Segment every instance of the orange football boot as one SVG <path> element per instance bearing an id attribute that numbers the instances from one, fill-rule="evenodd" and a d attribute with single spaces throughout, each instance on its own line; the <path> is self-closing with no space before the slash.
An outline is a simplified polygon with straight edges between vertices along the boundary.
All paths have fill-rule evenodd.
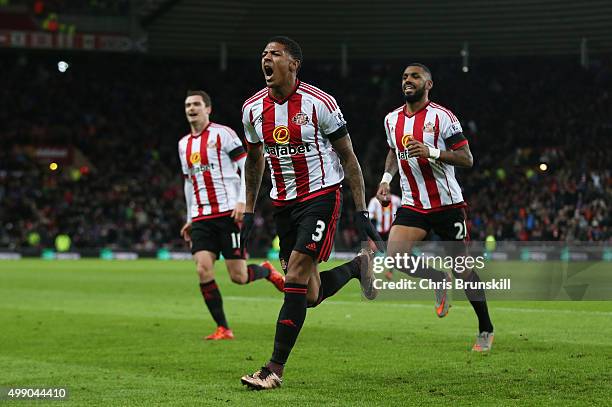
<path id="1" fill-rule="evenodd" d="M 284 290 L 285 277 L 275 269 L 273 265 L 268 261 L 266 261 L 261 264 L 261 266 L 269 270 L 269 275 L 265 278 L 269 281 L 281 292 L 285 291 Z"/>
<path id="2" fill-rule="evenodd" d="M 222 326 L 218 326 L 214 333 L 205 337 L 204 339 L 207 340 L 217 340 L 234 339 L 234 335 L 231 329 Z"/>

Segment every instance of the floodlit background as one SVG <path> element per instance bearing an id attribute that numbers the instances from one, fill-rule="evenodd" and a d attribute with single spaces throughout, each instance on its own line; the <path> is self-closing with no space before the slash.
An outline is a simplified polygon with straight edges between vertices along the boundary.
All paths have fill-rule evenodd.
<path id="1" fill-rule="evenodd" d="M 187 89 L 204 89 L 213 97 L 213 120 L 241 132 L 241 103 L 265 85 L 258 58 L 269 37 L 282 33 L 300 42 L 305 56 L 300 78 L 334 95 L 343 111 L 371 198 L 382 175 L 387 148 L 383 126 L 384 114 L 403 104 L 399 79 L 407 62 L 424 62 L 434 73 L 432 100 L 451 109 L 461 122 L 475 159 L 474 168 L 456 170 L 469 206 L 468 226 L 473 241 L 532 241 L 539 261 L 543 241 L 590 242 L 596 249 L 582 256 L 609 270 L 612 202 L 612 2 L 600 1 L 539 0 L 329 1 L 65 0 L 0 0 L 0 258 L 20 261 L 0 261 L 0 386 L 68 386 L 72 405 L 305 405 L 606 404 L 612 393 L 610 375 L 611 302 L 490 302 L 497 336 L 492 354 L 485 356 L 469 353 L 477 325 L 468 302 L 457 301 L 446 319 L 436 320 L 432 301 L 409 298 L 365 303 L 355 283 L 309 314 L 281 390 L 264 394 L 248 393 L 239 386 L 239 377 L 254 370 L 269 357 L 281 295 L 263 282 L 246 288 L 230 284 L 221 261 L 215 272 L 237 340 L 218 344 L 199 340 L 213 325 L 202 303 L 192 262 L 164 262 L 153 259 L 191 259 L 178 233 L 186 215 L 176 142 L 189 131 L 182 106 Z M 251 255 L 277 260 L 267 173 L 257 208 Z M 358 248 L 350 189 L 344 188 L 344 208 L 335 243 L 336 259 Z M 532 257 L 513 249 L 498 244 L 496 269 L 526 273 Z M 74 262 L 47 260 L 93 258 Z"/>

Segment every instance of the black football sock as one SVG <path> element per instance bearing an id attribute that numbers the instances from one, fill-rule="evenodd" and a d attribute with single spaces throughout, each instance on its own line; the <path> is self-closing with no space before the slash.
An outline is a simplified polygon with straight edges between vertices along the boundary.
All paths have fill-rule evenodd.
<path id="1" fill-rule="evenodd" d="M 275 373 L 280 377 L 282 377 L 284 369 L 284 365 L 271 361 L 265 366 L 269 369 L 269 370 Z"/>
<path id="2" fill-rule="evenodd" d="M 285 364 L 296 341 L 306 316 L 307 299 L 306 301 L 307 284 L 285 283 L 284 291 L 285 295 L 284 302 L 279 314 L 277 322 L 274 345 L 274 349 L 271 360 L 272 363 L 283 365 Z"/>
<path id="3" fill-rule="evenodd" d="M 477 316 L 479 325 L 479 332 L 493 332 L 493 326 L 489 314 L 484 290 L 482 289 L 465 288 L 464 291 L 466 296 L 470 302 Z M 469 278 L 465 279 L 465 281 L 474 282 L 479 282 L 481 281 L 479 277 L 475 272 L 471 272 Z"/>
<path id="4" fill-rule="evenodd" d="M 411 272 L 407 273 L 410 276 L 418 277 L 424 279 L 435 281 L 440 281 L 444 280 L 444 273 L 438 270 L 427 267 L 418 267 L 412 274 Z"/>
<path id="5" fill-rule="evenodd" d="M 319 289 L 319 295 L 316 303 L 308 306 L 311 307 L 315 307 L 325 299 L 332 296 L 336 293 L 353 278 L 360 279 L 360 263 L 363 259 L 359 256 L 351 261 L 327 271 L 322 272 L 320 273 L 321 285 Z M 367 260 L 363 262 L 367 265 Z"/>
<path id="6" fill-rule="evenodd" d="M 488 307 L 486 301 L 470 301 L 471 304 L 474 310 L 477 315 L 479 323 L 479 332 L 493 332 L 494 329 L 488 312 Z"/>
<path id="7" fill-rule="evenodd" d="M 438 282 L 442 281 L 445 277 L 444 273 L 438 270 L 431 268 L 426 268 L 420 267 L 415 270 L 406 270 L 400 269 L 400 271 L 406 274 L 411 277 L 416 277 L 422 279 L 427 279 Z"/>
<path id="8" fill-rule="evenodd" d="M 223 303 L 222 299 L 221 294 L 215 280 L 205 283 L 200 283 L 200 290 L 207 306 L 213 318 L 218 326 L 222 326 L 226 328 L 229 328 L 226 320 L 223 308 Z"/>
<path id="9" fill-rule="evenodd" d="M 270 275 L 270 270 L 262 266 L 254 264 L 251 264 L 247 266 L 247 268 L 248 278 L 247 283 L 249 283 L 259 279 L 266 278 Z"/>

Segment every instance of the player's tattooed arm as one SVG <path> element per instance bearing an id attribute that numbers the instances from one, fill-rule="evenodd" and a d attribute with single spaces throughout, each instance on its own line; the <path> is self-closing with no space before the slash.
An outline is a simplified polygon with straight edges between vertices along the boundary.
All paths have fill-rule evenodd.
<path id="1" fill-rule="evenodd" d="M 245 166 L 246 158 L 244 156 L 236 161 L 240 174 L 240 184 L 239 195 L 235 207 L 231 213 L 231 217 L 237 222 L 242 222 L 245 210 L 246 204 L 246 189 Z"/>
<path id="2" fill-rule="evenodd" d="M 456 150 L 442 151 L 440 153 L 439 161 L 459 167 L 467 167 L 469 168 L 473 166 L 473 157 L 469 148 L 467 144 Z"/>
<path id="3" fill-rule="evenodd" d="M 385 161 L 385 174 L 382 179 L 379 185 L 377 192 L 376 197 L 383 206 L 387 206 L 390 202 L 391 196 L 390 187 L 390 183 L 393 177 L 398 171 L 398 165 L 395 150 L 390 148 Z"/>
<path id="4" fill-rule="evenodd" d="M 395 149 L 390 148 L 385 161 L 385 172 L 389 173 L 391 176 L 395 176 L 397 174 L 399 167 L 398 169 L 398 164 Z"/>
<path id="5" fill-rule="evenodd" d="M 249 144 L 247 154 L 245 165 L 246 197 L 246 202 L 245 213 L 253 213 L 261 182 L 264 170 L 263 143 L 257 144 Z"/>
<path id="6" fill-rule="evenodd" d="M 365 199 L 365 186 L 362 171 L 360 165 L 354 152 L 350 136 L 347 134 L 346 136 L 333 141 L 332 145 L 334 149 L 338 154 L 341 160 L 345 175 L 346 182 L 351 190 L 354 200 L 356 212 L 367 211 Z"/>
<path id="7" fill-rule="evenodd" d="M 419 157 L 424 158 L 430 158 L 458 167 L 473 167 L 473 158 L 470 150 L 467 144 L 455 150 L 442 151 L 437 149 L 433 149 L 416 140 L 410 140 L 407 145 L 407 149 L 410 157 L 415 158 Z M 432 155 L 432 152 L 437 152 L 437 156 Z"/>

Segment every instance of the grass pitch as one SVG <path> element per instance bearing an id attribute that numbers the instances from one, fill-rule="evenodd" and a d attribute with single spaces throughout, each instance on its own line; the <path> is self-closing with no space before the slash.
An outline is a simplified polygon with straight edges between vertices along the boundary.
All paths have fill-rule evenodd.
<path id="1" fill-rule="evenodd" d="M 223 263 L 217 263 L 217 278 L 223 295 L 227 318 L 237 337 L 234 341 L 211 342 L 200 339 L 215 328 L 199 292 L 194 266 L 191 262 L 134 261 L 51 261 L 26 260 L 0 262 L 0 386 L 35 387 L 68 387 L 70 400 L 50 405 L 162 405 L 352 405 L 560 405 L 607 404 L 612 396 L 612 302 L 492 302 L 489 306 L 497 334 L 492 354 L 485 355 L 469 352 L 478 326 L 469 303 L 456 302 L 447 318 L 437 320 L 431 302 L 364 302 L 354 280 L 337 295 L 307 313 L 307 320 L 288 363 L 282 389 L 265 392 L 247 391 L 239 382 L 240 376 L 258 369 L 271 355 L 275 322 L 283 297 L 266 280 L 245 287 L 230 283 Z M 41 406 L 48 402 L 22 400 L 0 404 Z"/>

